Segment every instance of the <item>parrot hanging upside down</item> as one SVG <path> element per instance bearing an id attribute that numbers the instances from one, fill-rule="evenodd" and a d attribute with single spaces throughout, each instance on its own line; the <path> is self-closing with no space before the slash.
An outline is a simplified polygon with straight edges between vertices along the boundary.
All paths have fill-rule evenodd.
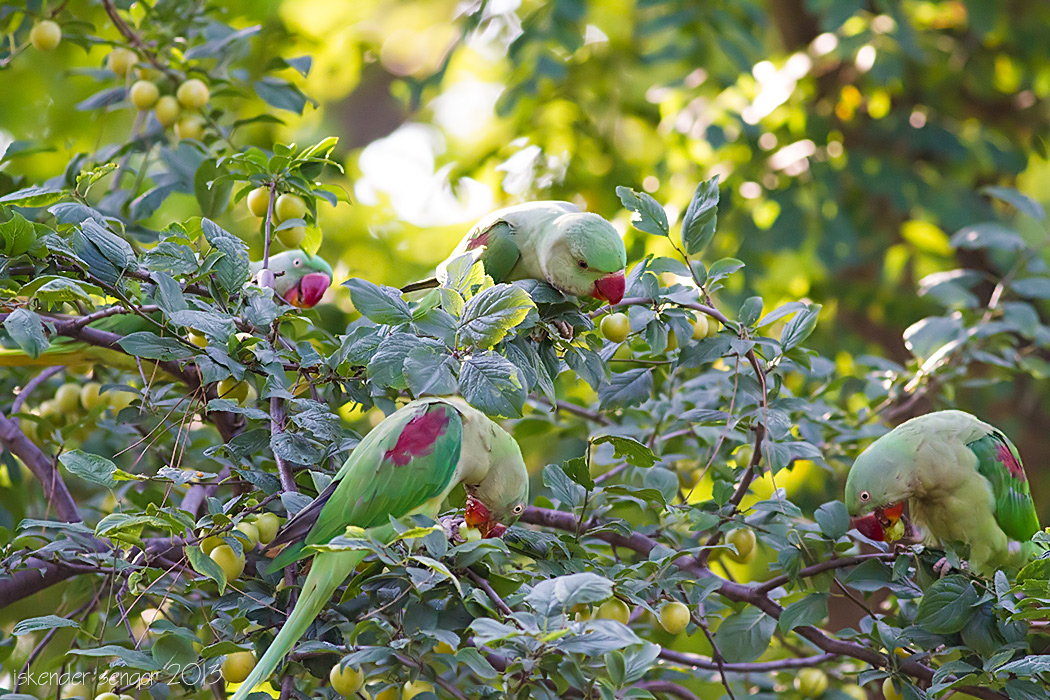
<path id="1" fill-rule="evenodd" d="M 320 256 L 312 256 L 300 250 L 289 250 L 270 257 L 269 268 L 275 274 L 275 293 L 290 304 L 299 308 L 311 308 L 319 302 L 332 281 L 332 269 Z M 134 359 L 119 351 L 66 337 L 54 337 L 49 348 L 34 359 L 20 349 L 0 348 L 0 366 L 44 366 L 90 364 L 102 364 L 129 369 L 137 368 Z M 125 336 L 137 331 L 156 331 L 156 326 L 140 316 L 129 314 L 122 314 L 103 318 L 91 324 L 92 328 Z M 252 274 L 258 274 L 262 262 L 252 262 L 251 267 Z"/>
<path id="2" fill-rule="evenodd" d="M 538 201 L 500 209 L 483 218 L 469 231 L 449 257 L 437 267 L 437 277 L 407 285 L 401 289 L 405 293 L 439 286 L 446 278 L 446 268 L 452 260 L 472 252 L 483 262 L 486 272 L 496 283 L 527 279 L 543 280 L 563 293 L 581 297 L 591 296 L 615 304 L 622 300 L 625 288 L 626 251 L 621 237 L 610 223 L 597 214 L 582 212 L 572 203 L 559 201 Z"/>
<path id="3" fill-rule="evenodd" d="M 435 519 L 445 498 L 461 482 L 467 493 L 465 522 L 479 529 L 484 537 L 499 537 L 524 511 L 528 496 L 528 476 L 518 445 L 505 430 L 459 398 L 427 398 L 411 402 L 381 422 L 358 445 L 327 488 L 316 499 L 287 522 L 269 547 L 284 547 L 268 567 L 272 571 L 312 555 L 312 564 L 294 609 L 252 672 L 232 698 L 242 700 L 260 683 L 266 680 L 319 614 L 333 594 L 367 554 L 363 551 L 316 552 L 307 547 L 327 543 L 351 526 L 365 528 L 376 539 L 389 540 L 395 535 L 388 516 L 399 518 L 419 513 Z"/>
<path id="4" fill-rule="evenodd" d="M 875 441 L 855 460 L 846 482 L 846 505 L 851 516 L 859 516 L 853 524 L 870 538 L 894 541 L 904 535 L 902 512 L 907 501 L 911 518 L 925 532 L 927 545 L 935 546 L 955 540 L 970 545 L 970 567 L 980 575 L 991 575 L 998 567 L 1019 567 L 1035 553 L 1028 542 L 1040 527 L 1024 469 L 1016 448 L 1002 432 L 967 413 L 949 409 L 911 419 Z"/>
<path id="5" fill-rule="evenodd" d="M 329 264 L 319 256 L 308 254 L 301 250 L 296 249 L 283 252 L 269 257 L 268 267 L 275 275 L 275 292 L 291 305 L 301 308 L 311 308 L 318 303 L 332 282 L 333 273 Z M 251 263 L 251 273 L 256 276 L 262 268 L 262 261 Z"/>

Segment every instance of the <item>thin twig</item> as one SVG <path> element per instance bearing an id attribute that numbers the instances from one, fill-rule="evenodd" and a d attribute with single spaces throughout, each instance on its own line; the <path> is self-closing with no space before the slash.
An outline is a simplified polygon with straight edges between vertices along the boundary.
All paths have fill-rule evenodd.
<path id="1" fill-rule="evenodd" d="M 11 413 L 19 413 L 25 401 L 31 393 L 48 379 L 64 370 L 64 366 L 59 365 L 46 368 L 27 383 L 18 394 L 12 404 Z"/>

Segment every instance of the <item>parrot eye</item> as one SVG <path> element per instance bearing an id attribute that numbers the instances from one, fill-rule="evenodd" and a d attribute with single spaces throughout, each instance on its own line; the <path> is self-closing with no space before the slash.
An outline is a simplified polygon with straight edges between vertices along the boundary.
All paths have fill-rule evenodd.
<path id="1" fill-rule="evenodd" d="M 582 269 L 586 269 L 588 268 L 588 264 L 583 260 L 579 260 L 577 264 Z"/>
<path id="2" fill-rule="evenodd" d="M 870 495 L 869 492 L 865 491 L 859 494 L 860 500 L 866 502 L 870 499 Z"/>
<path id="3" fill-rule="evenodd" d="M 513 513 L 516 515 L 520 515 L 524 510 L 524 505 L 519 503 L 513 509 Z"/>
<path id="4" fill-rule="evenodd" d="M 293 260 L 293 265 L 296 267 L 301 267 L 303 263 L 301 259 L 297 258 Z"/>

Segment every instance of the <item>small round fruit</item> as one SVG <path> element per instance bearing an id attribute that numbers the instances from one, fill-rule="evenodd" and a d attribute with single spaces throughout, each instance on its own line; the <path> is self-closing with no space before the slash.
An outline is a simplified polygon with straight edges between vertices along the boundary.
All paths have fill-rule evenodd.
<path id="1" fill-rule="evenodd" d="M 882 692 L 885 700 L 903 700 L 902 694 L 897 690 L 893 684 L 892 678 L 887 677 L 884 681 L 882 687 Z"/>
<path id="2" fill-rule="evenodd" d="M 705 315 L 699 315 L 693 325 L 693 331 L 692 338 L 696 340 L 705 339 L 708 335 L 709 327 L 708 317 Z"/>
<path id="3" fill-rule="evenodd" d="M 159 123 L 164 127 L 168 127 L 174 124 L 178 121 L 180 110 L 179 104 L 174 96 L 166 95 L 158 99 L 154 109 L 154 113 Z"/>
<path id="4" fill-rule="evenodd" d="M 593 618 L 593 611 L 589 605 L 581 603 L 573 606 L 570 610 L 570 618 L 571 618 L 578 622 L 586 621 Z"/>
<path id="5" fill-rule="evenodd" d="M 193 78 L 182 83 L 178 88 L 176 94 L 179 103 L 183 106 L 190 109 L 198 109 L 206 105 L 210 98 L 209 90 L 205 83 L 199 79 Z"/>
<path id="6" fill-rule="evenodd" d="M 459 536 L 466 542 L 478 541 L 482 539 L 481 532 L 479 529 L 471 527 L 465 523 L 461 523 L 459 527 Z"/>
<path id="7" fill-rule="evenodd" d="M 258 530 L 259 542 L 264 545 L 269 544 L 275 537 L 280 527 L 280 520 L 276 514 L 268 512 L 264 512 L 257 517 L 254 524 Z"/>
<path id="8" fill-rule="evenodd" d="M 54 399 L 60 411 L 67 415 L 76 412 L 80 405 L 80 399 L 81 389 L 78 385 L 71 383 L 66 383 L 59 387 L 55 395 Z"/>
<path id="9" fill-rule="evenodd" d="M 249 550 L 257 546 L 260 540 L 259 535 L 259 530 L 253 523 L 245 521 L 241 521 L 234 527 L 235 533 L 238 532 L 242 535 L 241 539 L 247 541 Z"/>
<path id="10" fill-rule="evenodd" d="M 276 231 L 276 237 L 279 242 L 287 248 L 298 248 L 305 238 L 306 230 L 304 226 L 293 226 Z"/>
<path id="11" fill-rule="evenodd" d="M 159 89 L 155 83 L 147 80 L 139 80 L 132 85 L 129 92 L 129 96 L 132 103 L 138 110 L 144 111 L 153 108 L 159 99 Z"/>
<path id="12" fill-rule="evenodd" d="M 868 700 L 867 694 L 861 686 L 854 684 L 850 684 L 841 687 L 840 689 L 841 693 L 845 694 L 853 700 Z"/>
<path id="13" fill-rule="evenodd" d="M 118 413 L 122 410 L 127 407 L 138 397 L 137 393 L 122 390 L 118 390 L 105 393 L 104 395 L 109 405 L 114 413 Z"/>
<path id="14" fill-rule="evenodd" d="M 617 598 L 611 598 L 603 603 L 598 609 L 595 618 L 615 620 L 623 624 L 627 624 L 630 617 L 630 608 L 625 602 Z"/>
<path id="15" fill-rule="evenodd" d="M 224 542 L 220 536 L 209 536 L 202 540 L 199 545 L 201 550 L 206 554 L 210 554 L 215 548 L 224 544 Z"/>
<path id="16" fill-rule="evenodd" d="M 738 466 L 745 466 L 750 464 L 754 454 L 754 450 L 752 444 L 743 444 L 732 453 L 735 461 Z"/>
<path id="17" fill-rule="evenodd" d="M 713 319 L 709 319 L 708 323 L 707 336 L 708 338 L 716 336 L 722 328 L 722 324 L 718 321 Z"/>
<path id="18" fill-rule="evenodd" d="M 817 698 L 823 695 L 826 691 L 828 687 L 828 677 L 822 670 L 815 668 L 803 668 L 797 674 L 794 681 L 795 688 L 806 698 Z"/>
<path id="19" fill-rule="evenodd" d="M 410 700 L 418 695 L 428 692 L 434 692 L 434 687 L 431 683 L 421 680 L 416 681 L 409 681 L 404 684 L 402 694 L 402 700 Z"/>
<path id="20" fill-rule="evenodd" d="M 209 557 L 219 565 L 223 570 L 226 576 L 228 582 L 236 580 L 243 572 L 245 561 L 243 555 L 238 556 L 229 545 L 223 544 L 215 547 L 209 554 Z"/>
<path id="21" fill-rule="evenodd" d="M 620 313 L 613 313 L 602 319 L 600 326 L 601 334 L 608 340 L 615 343 L 620 343 L 626 340 L 630 333 L 630 324 L 626 314 Z"/>
<path id="22" fill-rule="evenodd" d="M 231 377 L 220 381 L 217 388 L 218 396 L 221 398 L 227 399 L 242 403 L 247 399 L 249 386 L 246 382 L 239 381 Z"/>
<path id="23" fill-rule="evenodd" d="M 735 553 L 727 551 L 726 555 L 735 562 L 742 563 L 748 562 L 752 559 L 756 542 L 756 536 L 752 530 L 745 528 L 738 528 L 729 532 L 726 537 L 726 542 L 735 545 L 737 551 Z"/>
<path id="24" fill-rule="evenodd" d="M 398 700 L 399 696 L 399 688 L 392 686 L 385 689 L 374 696 L 373 700 Z"/>
<path id="25" fill-rule="evenodd" d="M 278 219 L 282 221 L 298 218 L 304 218 L 307 212 L 307 206 L 305 200 L 298 195 L 290 193 L 283 193 L 277 199 L 275 205 L 275 214 Z"/>
<path id="26" fill-rule="evenodd" d="M 95 698 L 95 700 L 119 700 L 119 696 L 115 693 L 111 692 L 104 692 L 99 694 Z"/>
<path id="27" fill-rule="evenodd" d="M 39 415 L 41 418 L 50 419 L 56 419 L 61 417 L 62 413 L 59 409 L 57 403 L 52 399 L 41 403 L 38 409 Z"/>
<path id="28" fill-rule="evenodd" d="M 138 61 L 138 56 L 134 51 L 121 47 L 116 48 L 107 56 L 106 63 L 108 69 L 120 77 L 126 77 Z"/>
<path id="29" fill-rule="evenodd" d="M 134 700 L 136 699 L 132 696 L 128 694 L 122 694 L 119 696 L 119 700 Z"/>
<path id="30" fill-rule="evenodd" d="M 254 216 L 261 217 L 266 216 L 269 207 L 270 189 L 266 187 L 257 187 L 250 192 L 247 197 L 247 206 L 249 210 Z"/>
<path id="31" fill-rule="evenodd" d="M 240 651 L 228 654 L 224 660 L 221 667 L 221 674 L 224 680 L 230 683 L 240 683 L 244 681 L 255 667 L 256 663 L 256 658 L 254 652 L 250 651 Z"/>
<path id="32" fill-rule="evenodd" d="M 21 417 L 19 420 L 19 428 L 30 440 L 34 442 L 38 440 L 38 424 L 36 421 L 26 417 Z"/>
<path id="33" fill-rule="evenodd" d="M 101 405 L 108 403 L 107 397 L 100 396 L 101 384 L 97 382 L 89 382 L 84 384 L 80 391 L 79 399 L 82 406 L 85 410 L 90 411 Z"/>
<path id="34" fill-rule="evenodd" d="M 337 692 L 345 697 L 349 697 L 361 689 L 364 683 L 364 675 L 360 670 L 352 668 L 351 666 L 338 663 L 330 670 L 329 678 L 332 688 Z"/>
<path id="35" fill-rule="evenodd" d="M 447 643 L 443 641 L 439 641 L 433 648 L 434 653 L 447 654 L 452 654 L 456 651 L 454 647 Z"/>
<path id="36" fill-rule="evenodd" d="M 673 331 L 668 334 L 666 352 L 671 352 L 677 349 L 679 346 L 676 334 Z"/>
<path id="37" fill-rule="evenodd" d="M 205 122 L 199 115 L 184 115 L 176 122 L 174 130 L 177 137 L 181 139 L 186 139 L 201 140 L 204 134 Z"/>
<path id="38" fill-rule="evenodd" d="M 188 334 L 188 340 L 197 347 L 206 348 L 209 344 L 207 337 L 192 330 Z"/>
<path id="39" fill-rule="evenodd" d="M 660 625 L 670 634 L 679 634 L 687 628 L 690 620 L 690 615 L 688 607 L 683 603 L 677 601 L 673 601 L 664 604 L 661 608 L 659 614 Z"/>
<path id="40" fill-rule="evenodd" d="M 62 40 L 62 32 L 60 27 L 56 22 L 49 20 L 44 20 L 35 24 L 32 28 L 30 34 L 30 40 L 34 48 L 41 51 L 50 51 L 56 48 Z"/>

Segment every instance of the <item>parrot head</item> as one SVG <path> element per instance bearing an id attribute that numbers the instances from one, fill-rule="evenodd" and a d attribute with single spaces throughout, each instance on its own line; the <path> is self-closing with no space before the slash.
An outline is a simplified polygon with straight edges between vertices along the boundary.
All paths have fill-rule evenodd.
<path id="1" fill-rule="evenodd" d="M 560 291 L 581 297 L 590 296 L 615 304 L 622 300 L 626 284 L 624 273 L 626 262 L 626 251 L 620 235 L 610 223 L 596 213 L 576 212 L 559 216 L 553 223 L 560 233 L 544 256 L 541 253 L 541 264 L 548 282 Z"/>
<path id="2" fill-rule="evenodd" d="M 490 466 L 485 477 L 476 485 L 465 484 L 467 494 L 464 519 L 468 526 L 479 529 L 484 537 L 502 537 L 508 528 L 524 513 L 528 500 L 529 487 L 528 474 L 517 443 L 507 432 L 493 424 L 488 456 Z"/>
<path id="3" fill-rule="evenodd" d="M 894 541 L 902 537 L 906 529 L 902 519 L 905 504 L 914 493 L 916 455 L 891 432 L 878 439 L 858 456 L 851 469 L 847 479 L 845 498 L 848 513 L 854 517 L 853 525 L 873 540 Z M 875 524 L 881 532 L 882 538 L 870 536 L 862 527 L 876 533 Z M 870 515 L 876 522 L 857 517 Z"/>
<path id="4" fill-rule="evenodd" d="M 333 275 L 332 270 L 328 263 L 318 256 L 308 254 L 301 250 L 288 250 L 271 257 L 268 264 L 275 274 L 275 289 L 278 295 L 290 304 L 300 308 L 311 308 L 317 304 L 331 284 Z"/>

